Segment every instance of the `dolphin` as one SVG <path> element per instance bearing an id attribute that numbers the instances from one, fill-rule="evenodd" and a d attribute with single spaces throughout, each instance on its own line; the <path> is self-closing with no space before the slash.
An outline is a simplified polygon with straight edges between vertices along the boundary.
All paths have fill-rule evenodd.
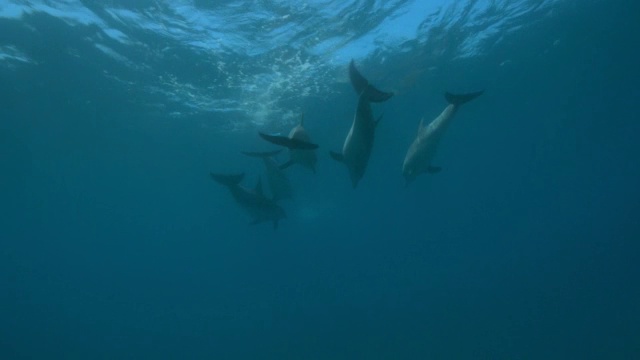
<path id="1" fill-rule="evenodd" d="M 393 96 L 393 92 L 384 92 L 375 88 L 360 73 L 357 69 L 352 59 L 349 66 L 349 75 L 352 86 L 359 96 L 355 114 L 351 127 L 343 145 L 341 153 L 330 151 L 331 157 L 335 160 L 343 163 L 347 166 L 350 176 L 353 188 L 355 188 L 365 172 L 371 153 L 374 141 L 375 129 L 381 118 L 374 120 L 373 113 L 370 104 L 372 102 L 383 102 L 389 99 Z"/>
<path id="2" fill-rule="evenodd" d="M 431 164 L 435 155 L 440 142 L 450 122 L 460 106 L 476 98 L 484 92 L 482 91 L 477 92 L 462 94 L 454 94 L 446 92 L 445 97 L 449 105 L 443 110 L 441 114 L 427 125 L 424 122 L 424 118 L 421 119 L 418 129 L 416 137 L 408 149 L 403 163 L 402 172 L 405 179 L 405 185 L 409 184 L 419 175 L 425 173 L 429 173 L 433 174 L 439 172 L 442 168 Z"/>
<path id="3" fill-rule="evenodd" d="M 234 199 L 253 219 L 251 224 L 256 224 L 269 221 L 273 222 L 274 229 L 278 229 L 278 223 L 280 219 L 286 218 L 286 214 L 283 208 L 278 205 L 275 201 L 266 197 L 263 192 L 260 179 L 253 190 L 241 186 L 240 183 L 244 177 L 244 173 L 229 175 L 209 173 L 213 180 L 227 187 Z"/>
<path id="4" fill-rule="evenodd" d="M 290 159 L 285 163 L 281 165 L 281 169 L 285 169 L 294 164 L 298 164 L 313 171 L 315 174 L 316 170 L 317 157 L 316 152 L 311 149 L 298 149 L 290 148 L 289 151 Z M 289 138 L 311 143 L 311 139 L 304 127 L 304 114 L 302 114 L 299 124 L 292 129 L 289 134 Z"/>
<path id="5" fill-rule="evenodd" d="M 260 132 L 259 131 L 259 135 L 264 139 L 272 143 L 292 149 L 309 150 L 313 150 L 318 148 L 317 144 L 312 143 L 298 139 L 291 138 L 286 136 L 271 135 Z"/>
<path id="6" fill-rule="evenodd" d="M 284 199 L 291 199 L 293 196 L 293 192 L 291 184 L 288 178 L 274 158 L 274 156 L 281 152 L 281 150 L 275 150 L 277 151 L 263 152 L 241 152 L 244 154 L 251 157 L 261 158 L 264 163 L 268 182 L 273 201 L 278 201 Z"/>
<path id="7" fill-rule="evenodd" d="M 299 124 L 297 125 L 289 132 L 288 137 L 269 135 L 260 133 L 261 137 L 266 140 L 277 145 L 288 147 L 290 156 L 289 160 L 280 166 L 281 169 L 285 169 L 295 164 L 299 164 L 302 166 L 311 170 L 315 173 L 316 171 L 317 156 L 314 150 L 318 148 L 318 144 L 313 144 L 309 135 L 304 127 L 304 114 L 302 114 Z"/>

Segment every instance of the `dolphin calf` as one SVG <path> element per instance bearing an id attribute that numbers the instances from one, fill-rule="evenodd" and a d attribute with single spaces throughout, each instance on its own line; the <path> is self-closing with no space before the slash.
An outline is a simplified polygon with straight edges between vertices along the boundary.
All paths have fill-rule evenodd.
<path id="1" fill-rule="evenodd" d="M 349 73 L 350 81 L 354 89 L 359 95 L 356 111 L 351 127 L 343 145 L 341 153 L 330 151 L 331 157 L 335 160 L 343 163 L 347 166 L 350 176 L 353 188 L 355 188 L 363 176 L 365 172 L 371 153 L 374 141 L 375 129 L 381 117 L 374 121 L 373 113 L 370 104 L 372 102 L 383 102 L 389 99 L 393 96 L 393 92 L 384 92 L 377 89 L 370 84 L 360 73 L 357 69 L 353 60 L 349 64 Z"/>
<path id="2" fill-rule="evenodd" d="M 275 201 L 266 197 L 263 192 L 260 179 L 253 190 L 248 189 L 240 185 L 245 173 L 229 175 L 210 173 L 213 180 L 227 187 L 234 199 L 252 218 L 251 224 L 256 224 L 269 221 L 273 222 L 274 229 L 277 229 L 279 220 L 287 217 L 283 208 L 278 205 Z"/>
<path id="3" fill-rule="evenodd" d="M 269 135 L 260 133 L 260 136 L 264 139 L 274 144 L 287 147 L 289 150 L 290 159 L 279 167 L 285 169 L 294 164 L 298 164 L 313 171 L 315 174 L 316 170 L 317 156 L 314 150 L 318 148 L 318 144 L 313 144 L 309 135 L 304 127 L 304 114 L 303 114 L 298 125 L 293 128 L 288 135 L 288 137 Z"/>
<path id="4" fill-rule="evenodd" d="M 275 150 L 277 151 L 263 152 L 241 152 L 244 154 L 251 157 L 261 158 L 265 166 L 266 173 L 270 191 L 273 200 L 278 201 L 284 199 L 291 199 L 293 196 L 293 192 L 291 184 L 288 178 L 274 158 L 274 156 L 281 152 L 281 150 Z"/>
<path id="5" fill-rule="evenodd" d="M 407 152 L 403 163 L 402 172 L 405 179 L 405 185 L 409 184 L 419 175 L 425 173 L 438 173 L 442 168 L 433 165 L 432 162 L 437 150 L 439 144 L 449 124 L 460 106 L 476 98 L 484 92 L 482 90 L 477 92 L 462 94 L 457 94 L 445 93 L 445 97 L 449 105 L 443 110 L 441 114 L 427 125 L 424 124 L 424 117 L 420 122 L 418 129 L 417 135 Z"/>

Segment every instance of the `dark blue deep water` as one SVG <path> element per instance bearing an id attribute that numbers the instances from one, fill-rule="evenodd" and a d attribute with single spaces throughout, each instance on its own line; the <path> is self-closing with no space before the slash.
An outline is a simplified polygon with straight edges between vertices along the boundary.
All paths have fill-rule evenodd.
<path id="1" fill-rule="evenodd" d="M 640 359 L 640 31 L 638 2 L 625 0 L 377 1 L 159 1 L 0 0 L 0 359 Z M 247 173 L 242 185 L 251 187 L 264 176 L 262 163 L 240 153 L 275 149 L 256 135 L 258 131 L 287 134 L 302 112 L 313 140 L 319 144 L 317 174 L 298 166 L 287 169 L 296 197 L 280 202 L 288 215 L 275 231 L 270 223 L 253 224 L 224 187 L 212 181 L 208 173 Z M 396 92 L 390 101 L 372 105 L 375 117 L 383 113 L 366 173 L 354 190 L 345 167 L 329 158 L 329 150 L 339 150 L 351 124 L 358 97 L 349 85 L 346 68 L 352 58 L 375 87 Z M 422 175 L 406 188 L 400 167 L 422 116 L 429 122 L 445 108 L 444 91 L 468 92 L 481 89 L 486 93 L 460 109 L 444 137 L 434 161 L 443 171 Z"/>

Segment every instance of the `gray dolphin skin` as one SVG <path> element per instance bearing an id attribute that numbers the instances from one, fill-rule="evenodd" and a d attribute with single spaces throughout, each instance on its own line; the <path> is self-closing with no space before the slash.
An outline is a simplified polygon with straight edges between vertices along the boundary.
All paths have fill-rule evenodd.
<path id="1" fill-rule="evenodd" d="M 344 163 L 348 169 L 353 188 L 356 188 L 364 174 L 371 154 L 375 135 L 375 129 L 380 119 L 374 120 L 373 114 L 370 104 L 372 102 L 383 102 L 389 99 L 393 96 L 393 92 L 384 92 L 377 89 L 370 84 L 360 73 L 357 69 L 353 60 L 349 64 L 349 75 L 352 86 L 359 96 L 355 114 L 351 127 L 343 145 L 342 152 L 338 153 L 333 151 L 329 153 L 334 160 Z"/>
<path id="2" fill-rule="evenodd" d="M 274 158 L 275 155 L 279 154 L 282 150 L 275 150 L 277 151 L 263 152 L 244 152 L 242 153 L 248 156 L 262 159 L 264 164 L 270 191 L 273 200 L 276 201 L 293 198 L 293 190 L 289 179 Z"/>
<path id="3" fill-rule="evenodd" d="M 287 217 L 283 208 L 278 205 L 275 201 L 266 197 L 263 192 L 261 182 L 259 180 L 255 189 L 251 190 L 240 185 L 245 173 L 229 175 L 210 173 L 212 179 L 228 188 L 234 199 L 252 218 L 251 224 L 256 224 L 269 221 L 273 222 L 274 229 L 277 229 L 279 220 Z"/>
<path id="4" fill-rule="evenodd" d="M 425 173 L 436 173 L 440 171 L 440 167 L 434 166 L 432 162 L 434 158 L 441 140 L 447 128 L 460 106 L 476 98 L 484 92 L 482 90 L 477 92 L 462 94 L 457 94 L 445 93 L 445 97 L 449 105 L 443 110 L 441 114 L 427 125 L 424 124 L 424 117 L 420 122 L 416 137 L 407 152 L 403 163 L 402 172 L 405 179 L 405 185 L 407 185 L 415 180 L 418 175 Z"/>

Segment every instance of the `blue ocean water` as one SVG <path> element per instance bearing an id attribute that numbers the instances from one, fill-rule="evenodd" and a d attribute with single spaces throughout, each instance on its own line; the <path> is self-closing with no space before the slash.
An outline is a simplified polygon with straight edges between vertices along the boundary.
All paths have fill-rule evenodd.
<path id="1" fill-rule="evenodd" d="M 576 0 L 306 1 L 34 1 L 1 0 L 0 5 L 0 358 L 5 359 L 620 359 L 640 359 L 640 162 L 639 71 L 640 5 L 631 1 Z M 265 176 L 263 164 L 240 153 L 275 149 L 257 136 L 258 131 L 287 135 L 303 112 L 310 136 L 319 144 L 317 174 L 296 165 L 286 170 L 296 197 L 280 201 L 287 214 L 275 231 L 270 223 L 253 224 L 224 187 L 210 180 L 209 173 L 247 173 L 242 185 L 250 187 Z M 372 104 L 374 115 L 385 114 L 377 128 L 372 155 L 361 183 L 353 190 L 346 168 L 329 157 L 329 150 L 340 150 L 354 115 L 358 97 L 349 84 L 347 67 L 351 58 L 375 87 L 396 93 L 387 103 Z M 423 175 L 405 188 L 401 171 L 403 159 L 421 118 L 434 119 L 445 107 L 444 91 L 464 92 L 482 90 L 484 95 L 459 109 L 435 156 L 440 173 Z"/>

